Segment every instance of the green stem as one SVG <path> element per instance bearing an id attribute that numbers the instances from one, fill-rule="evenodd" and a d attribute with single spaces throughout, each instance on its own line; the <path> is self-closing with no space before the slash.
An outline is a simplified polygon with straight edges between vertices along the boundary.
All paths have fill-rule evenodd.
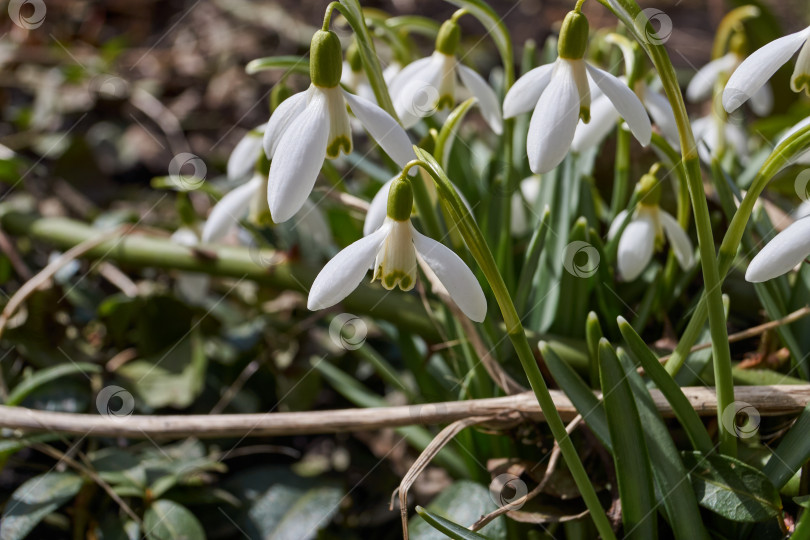
<path id="1" fill-rule="evenodd" d="M 723 412 L 734 400 L 734 395 L 730 353 L 723 307 L 722 294 L 708 207 L 703 186 L 696 144 L 674 68 L 664 47 L 659 44 L 650 44 L 648 39 L 640 39 L 636 36 L 640 45 L 645 48 L 659 75 L 674 113 L 679 132 L 684 168 L 693 208 L 704 282 L 706 287 L 718 408 L 718 426 L 720 449 L 724 454 L 736 456 L 736 440 L 721 420 Z M 642 12 L 635 0 L 600 0 L 610 9 L 634 32 L 639 32 L 635 24 Z M 651 29 L 650 23 L 646 20 L 646 26 Z M 617 4 L 623 11 L 615 10 Z"/>
<path id="2" fill-rule="evenodd" d="M 322 27 L 322 31 L 328 31 L 330 27 L 332 12 L 341 5 L 338 1 L 334 1 L 329 3 L 325 11 Z"/>
<path id="3" fill-rule="evenodd" d="M 720 246 L 717 263 L 720 274 L 724 279 L 732 265 L 755 204 L 758 198 L 772 178 L 796 156 L 805 151 L 810 144 L 810 125 L 789 136 L 776 147 L 761 167 L 736 211 Z M 666 364 L 667 371 L 673 375 L 679 371 L 689 354 L 691 347 L 697 342 L 707 314 L 706 297 L 704 292 L 675 350 Z"/>
<path id="4" fill-rule="evenodd" d="M 450 181 L 433 156 L 415 146 L 415 152 L 434 181 L 439 195 L 446 203 L 452 218 L 462 234 L 470 250 L 483 272 L 491 288 L 502 313 L 509 337 L 544 414 L 547 422 L 601 536 L 607 539 L 615 538 L 610 524 L 594 488 L 571 440 L 568 436 L 563 422 L 556 408 L 533 354 L 518 314 L 492 255 L 479 228 L 453 187 Z"/>
<path id="5" fill-rule="evenodd" d="M 627 190 L 629 185 L 630 151 L 630 132 L 618 126 L 617 134 L 616 153 L 614 173 L 614 183 L 610 211 L 610 220 L 612 221 L 619 212 L 624 209 L 627 197 Z"/>

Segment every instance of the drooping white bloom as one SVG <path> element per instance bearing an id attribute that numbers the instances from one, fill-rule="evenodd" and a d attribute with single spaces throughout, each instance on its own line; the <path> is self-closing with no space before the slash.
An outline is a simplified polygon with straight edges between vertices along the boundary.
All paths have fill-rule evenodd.
<path id="1" fill-rule="evenodd" d="M 261 203 L 265 195 L 266 180 L 262 175 L 256 174 L 251 180 L 225 194 L 212 209 L 203 227 L 201 242 L 206 243 L 218 243 L 231 233 L 238 229 L 240 221 L 249 215 L 252 204 Z M 332 245 L 331 232 L 322 211 L 311 200 L 307 199 L 302 206 L 302 211 L 294 217 L 294 227 L 298 229 L 300 233 L 313 240 L 318 245 L 327 247 Z"/>
<path id="2" fill-rule="evenodd" d="M 246 133 L 233 149 L 228 159 L 226 171 L 228 180 L 233 181 L 238 181 L 248 177 L 253 172 L 257 160 L 262 150 L 263 136 L 267 123 L 261 125 Z"/>
<path id="3" fill-rule="evenodd" d="M 754 258 L 749 265 L 745 275 L 747 281 L 756 283 L 770 280 L 786 273 L 804 261 L 810 254 L 810 218 L 806 217 L 796 221 L 774 237 Z"/>
<path id="4" fill-rule="evenodd" d="M 414 287 L 417 275 L 417 258 L 421 259 L 435 274 L 463 313 L 476 322 L 482 322 L 486 315 L 486 298 L 475 276 L 458 255 L 442 244 L 416 231 L 409 219 L 400 221 L 387 217 L 380 228 L 345 248 L 329 261 L 316 278 L 310 291 L 307 305 L 310 310 L 324 309 L 334 305 L 346 297 L 359 285 L 370 267 L 374 270 L 373 280 L 379 279 L 388 291 L 398 286 L 402 290 L 407 291 Z"/>
<path id="5" fill-rule="evenodd" d="M 722 77 L 726 77 L 737 69 L 745 59 L 736 52 L 730 52 L 725 55 L 710 62 L 697 71 L 687 87 L 686 98 L 691 102 L 695 103 L 711 98 L 716 83 Z M 769 114 L 773 106 L 773 94 L 769 84 L 765 84 L 751 95 L 751 107 L 758 116 L 765 116 Z"/>
<path id="6" fill-rule="evenodd" d="M 498 97 L 483 77 L 457 60 L 456 51 L 460 37 L 460 30 L 456 21 L 448 20 L 442 25 L 436 43 L 436 49 L 432 55 L 415 61 L 405 66 L 389 84 L 390 91 L 395 110 L 402 124 L 407 128 L 414 126 L 421 118 L 432 115 L 436 111 L 445 107 L 451 107 L 457 102 L 457 86 L 459 82 L 477 99 L 482 115 L 495 134 L 502 134 L 503 123 Z"/>
<path id="7" fill-rule="evenodd" d="M 623 231 L 619 240 L 617 256 L 619 275 L 626 281 L 633 281 L 642 273 L 651 260 L 657 244 L 662 244 L 665 235 L 669 241 L 679 264 L 684 270 L 690 268 L 694 263 L 693 249 L 690 239 L 674 217 L 656 205 L 639 204 L 630 221 Z M 608 238 L 612 239 L 617 235 L 622 224 L 627 216 L 625 209 L 617 215 L 610 227 Z"/>
<path id="8" fill-rule="evenodd" d="M 620 118 L 620 114 L 608 97 L 597 88 L 593 88 L 593 99 L 590 112 L 590 121 L 586 124 L 580 119 L 570 148 L 576 152 L 582 152 L 596 146 L 606 138 L 616 125 Z M 634 91 L 654 123 L 658 126 L 663 136 L 676 147 L 680 144 L 676 120 L 670 104 L 666 97 L 659 92 L 650 88 L 644 81 L 637 81 Z M 623 77 L 618 78 L 624 82 Z"/>
<path id="9" fill-rule="evenodd" d="M 692 129 L 698 148 L 699 157 L 706 163 L 710 163 L 713 155 L 721 142 L 721 134 L 726 145 L 731 147 L 742 163 L 748 163 L 748 137 L 744 129 L 736 124 L 728 122 L 722 122 L 722 133 L 718 118 L 711 115 L 692 121 Z"/>
<path id="10" fill-rule="evenodd" d="M 310 70 L 312 82 L 308 90 L 294 95 L 282 102 L 273 113 L 265 130 L 263 144 L 267 156 L 271 161 L 268 186 L 268 203 L 273 220 L 278 223 L 286 221 L 300 210 L 312 190 L 325 158 L 337 158 L 341 151 L 348 154 L 352 149 L 352 136 L 347 106 L 385 152 L 401 167 L 415 157 L 410 140 L 400 125 L 387 113 L 372 102 L 343 90 L 339 85 L 342 68 L 340 41 L 334 33 L 319 30 L 313 38 L 310 57 Z"/>
<path id="11" fill-rule="evenodd" d="M 531 70 L 522 76 L 511 88 L 505 98 L 503 108 L 505 119 L 533 110 L 527 138 L 527 152 L 532 172 L 540 174 L 550 171 L 562 162 L 571 147 L 579 119 L 590 120 L 591 93 L 592 84 L 599 88 L 607 97 L 640 143 L 645 146 L 649 144 L 652 132 L 650 120 L 644 106 L 636 94 L 616 77 L 586 62 L 584 57 L 588 36 L 588 22 L 581 13 L 572 11 L 566 16 L 558 43 L 558 57 L 556 61 Z"/>
<path id="12" fill-rule="evenodd" d="M 777 39 L 757 50 L 742 62 L 732 74 L 723 92 L 723 105 L 727 112 L 732 112 L 749 99 L 801 48 L 791 79 L 791 87 L 793 91 L 800 92 L 803 88 L 810 95 L 810 27 L 798 32 Z"/>

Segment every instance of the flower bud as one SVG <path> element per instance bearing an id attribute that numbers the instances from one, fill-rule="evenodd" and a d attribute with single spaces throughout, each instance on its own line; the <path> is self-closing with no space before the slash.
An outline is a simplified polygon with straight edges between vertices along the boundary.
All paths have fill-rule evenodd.
<path id="1" fill-rule="evenodd" d="M 401 177 L 392 183 L 389 193 L 387 208 L 387 216 L 396 221 L 405 221 L 410 219 L 413 206 L 413 192 L 409 180 Z"/>
<path id="2" fill-rule="evenodd" d="M 658 206 L 660 202 L 662 191 L 661 183 L 653 173 L 648 173 L 643 175 L 639 182 L 639 196 L 640 204 L 648 206 Z"/>
<path id="3" fill-rule="evenodd" d="M 310 57 L 310 75 L 312 83 L 323 88 L 333 88 L 338 86 L 342 72 L 342 51 L 339 39 L 335 33 L 331 31 L 317 30 L 314 35 L 311 42 Z"/>
<path id="4" fill-rule="evenodd" d="M 586 17 L 581 12 L 571 11 L 566 16 L 562 24 L 558 44 L 558 53 L 559 57 L 570 60 L 581 59 L 584 57 L 588 42 L 589 32 L 589 25 Z"/>
<path id="5" fill-rule="evenodd" d="M 444 22 L 441 27 L 437 36 L 435 50 L 441 53 L 450 56 L 455 55 L 460 42 L 461 32 L 460 27 L 456 21 L 451 19 Z"/>
<path id="6" fill-rule="evenodd" d="M 346 58 L 350 67 L 352 72 L 360 72 L 362 69 L 362 60 L 356 40 L 351 42 L 346 52 Z"/>

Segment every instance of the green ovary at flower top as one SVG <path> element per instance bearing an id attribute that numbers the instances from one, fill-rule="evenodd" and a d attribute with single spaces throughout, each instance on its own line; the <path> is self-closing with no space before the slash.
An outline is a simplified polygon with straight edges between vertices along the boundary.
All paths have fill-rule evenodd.
<path id="1" fill-rule="evenodd" d="M 686 233 L 674 217 L 660 208 L 661 185 L 655 174 L 658 167 L 654 166 L 649 173 L 645 174 L 639 182 L 639 197 L 640 201 L 629 222 L 622 232 L 619 241 L 617 259 L 619 273 L 624 281 L 634 281 L 648 265 L 657 246 L 662 245 L 665 235 L 669 242 L 682 269 L 689 269 L 694 263 L 693 246 Z M 618 214 L 611 225 L 608 236 L 611 240 L 616 236 L 627 217 L 628 211 L 624 210 Z"/>
<path id="2" fill-rule="evenodd" d="M 417 276 L 417 259 L 421 260 L 435 275 L 464 314 L 476 322 L 482 322 L 486 315 L 486 298 L 475 276 L 458 255 L 442 244 L 418 232 L 414 227 L 410 219 L 413 203 L 413 195 L 409 180 L 402 174 L 390 185 L 385 222 L 377 230 L 348 246 L 331 259 L 317 276 L 310 290 L 307 306 L 311 310 L 325 309 L 341 301 L 357 287 L 370 268 L 374 270 L 373 280 L 379 279 L 384 287 L 390 290 L 396 287 L 406 291 L 414 287 Z"/>
<path id="3" fill-rule="evenodd" d="M 651 137 L 651 123 L 646 110 L 636 94 L 624 83 L 614 76 L 586 62 L 584 56 L 588 38 L 588 22 L 584 15 L 577 11 L 572 11 L 565 17 L 558 42 L 558 58 L 555 62 L 530 70 L 514 84 L 505 97 L 503 108 L 505 119 L 533 110 L 527 138 L 527 151 L 531 170 L 536 173 L 546 173 L 561 163 L 571 148 L 579 118 L 586 122 L 590 121 L 591 87 L 592 83 L 604 93 L 627 124 L 638 141 L 645 146 L 649 144 Z"/>
<path id="4" fill-rule="evenodd" d="M 776 72 L 780 68 L 799 50 L 800 50 L 791 79 L 791 87 L 795 92 L 799 92 L 803 89 L 810 96 L 810 27 L 777 39 L 759 49 L 742 62 L 732 74 L 724 90 L 722 98 L 724 108 L 730 113 L 754 96 Z"/>
<path id="5" fill-rule="evenodd" d="M 325 158 L 337 158 L 341 151 L 349 154 L 352 149 L 352 136 L 347 106 L 368 131 L 372 137 L 399 166 L 403 166 L 414 157 L 410 140 L 400 125 L 385 111 L 370 101 L 341 89 L 339 84 L 342 73 L 342 54 L 339 40 L 333 31 L 318 30 L 313 37 L 310 52 L 310 74 L 312 83 L 308 89 L 285 100 L 273 113 L 264 131 L 263 146 L 268 159 L 272 159 L 269 175 L 267 198 L 272 217 L 275 222 L 285 222 L 300 210 L 312 190 Z"/>
<path id="6" fill-rule="evenodd" d="M 391 96 L 396 112 L 405 128 L 412 127 L 422 118 L 432 115 L 436 110 L 453 106 L 457 100 L 457 78 L 477 100 L 483 116 L 495 134 L 502 134 L 503 124 L 499 101 L 494 91 L 479 74 L 459 62 L 456 55 L 460 39 L 460 28 L 456 20 L 464 11 L 457 13 L 453 18 L 444 22 L 437 37 L 435 51 L 431 56 L 419 59 L 409 64 L 398 73 L 389 84 Z"/>

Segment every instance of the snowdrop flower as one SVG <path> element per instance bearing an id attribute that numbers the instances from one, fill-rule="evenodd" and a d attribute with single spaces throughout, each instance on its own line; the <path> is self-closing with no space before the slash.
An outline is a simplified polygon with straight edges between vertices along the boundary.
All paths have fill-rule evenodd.
<path id="1" fill-rule="evenodd" d="M 417 274 L 417 259 L 429 267 L 464 314 L 476 322 L 482 322 L 486 315 L 486 299 L 482 289 L 475 276 L 458 255 L 442 244 L 416 231 L 410 219 L 413 202 L 413 194 L 409 181 L 401 176 L 390 187 L 388 200 L 387 215 L 382 226 L 375 231 L 345 248 L 329 261 L 316 278 L 310 290 L 307 307 L 311 310 L 325 309 L 341 301 L 359 285 L 370 267 L 374 272 L 372 280 L 379 279 L 385 289 L 391 290 L 397 287 L 404 291 L 411 290 L 415 285 Z"/>
<path id="2" fill-rule="evenodd" d="M 343 90 L 339 86 L 342 70 L 342 54 L 339 40 L 335 32 L 318 30 L 312 38 L 310 61 L 311 84 L 308 90 L 296 94 L 282 102 L 272 115 L 265 130 L 263 144 L 266 155 L 271 161 L 267 196 L 272 219 L 278 223 L 287 221 L 303 206 L 314 185 L 325 158 L 335 159 L 342 152 L 349 154 L 352 149 L 352 136 L 347 106 L 389 156 L 402 167 L 414 157 L 411 143 L 402 127 L 386 112 L 368 100 Z"/>
<path id="3" fill-rule="evenodd" d="M 594 96 L 590 113 L 590 120 L 587 124 L 580 119 L 571 145 L 572 150 L 580 153 L 598 145 L 607 137 L 616 125 L 620 118 L 620 114 L 609 98 L 597 88 L 593 91 Z M 676 120 L 670 104 L 665 96 L 649 87 L 643 80 L 638 80 L 634 86 L 634 91 L 652 120 L 659 128 L 664 137 L 677 148 L 679 144 L 679 137 Z M 625 78 L 619 78 L 623 83 Z"/>
<path id="4" fill-rule="evenodd" d="M 810 218 L 806 217 L 796 221 L 774 237 L 752 260 L 744 276 L 747 281 L 755 283 L 762 282 L 778 277 L 786 273 L 804 261 L 810 254 Z"/>
<path id="5" fill-rule="evenodd" d="M 791 78 L 791 87 L 794 92 L 800 92 L 803 88 L 810 96 L 810 27 L 798 32 L 777 39 L 759 49 L 742 62 L 732 74 L 724 90 L 722 98 L 724 108 L 730 113 L 738 108 L 749 99 L 795 54 L 797 50 L 801 49 Z"/>
<path id="6" fill-rule="evenodd" d="M 590 121 L 591 85 L 598 87 L 607 97 L 642 145 L 648 145 L 651 138 L 651 123 L 642 103 L 632 90 L 614 76 L 586 62 L 583 57 L 587 46 L 589 28 L 587 20 L 583 14 L 572 10 L 566 17 L 563 23 L 558 44 L 558 58 L 555 62 L 538 67 L 526 73 L 514 84 L 505 97 L 503 109 L 505 119 L 533 110 L 527 138 L 527 151 L 531 170 L 538 174 L 550 171 L 562 162 L 571 146 L 579 118 L 586 122 Z"/>
<path id="7" fill-rule="evenodd" d="M 261 215 L 268 211 L 265 194 L 268 181 L 264 175 L 256 173 L 251 180 L 225 194 L 213 208 L 203 227 L 201 238 L 201 243 L 214 243 L 222 241 L 225 237 L 238 229 L 241 220 L 252 214 L 253 221 L 260 222 L 265 221 Z M 331 247 L 332 243 L 331 232 L 322 211 L 311 200 L 306 199 L 302 207 L 302 212 L 296 215 L 294 226 L 299 229 L 299 233 L 313 240 L 319 246 Z"/>
<path id="8" fill-rule="evenodd" d="M 694 263 L 693 249 L 690 239 L 674 217 L 659 207 L 661 187 L 653 171 L 643 176 L 639 183 L 640 202 L 622 233 L 619 240 L 617 258 L 619 274 L 624 281 L 633 281 L 640 275 L 650 262 L 657 246 L 661 246 L 665 236 L 669 241 L 679 264 L 684 270 L 690 268 Z M 609 240 L 615 238 L 629 213 L 625 210 L 618 214 L 611 225 L 608 235 Z"/>
<path id="9" fill-rule="evenodd" d="M 698 119 L 692 122 L 693 133 L 698 146 L 698 152 L 700 159 L 709 164 L 721 142 L 721 134 L 724 144 L 731 146 L 742 163 L 748 163 L 748 138 L 745 130 L 735 123 L 721 122 L 713 114 Z"/>
<path id="10" fill-rule="evenodd" d="M 417 60 L 404 67 L 390 83 L 391 97 L 397 114 L 405 128 L 413 127 L 421 118 L 432 115 L 436 110 L 454 106 L 457 96 L 456 87 L 458 78 L 466 89 L 477 99 L 482 115 L 496 135 L 502 133 L 502 119 L 499 101 L 494 91 L 484 79 L 473 70 L 461 64 L 455 56 L 460 40 L 460 28 L 454 17 L 453 18 L 444 22 L 438 34 L 434 53 L 428 57 Z"/>
<path id="11" fill-rule="evenodd" d="M 700 69 L 691 80 L 686 91 L 686 98 L 691 102 L 699 102 L 711 98 L 717 81 L 722 81 L 738 68 L 744 60 L 745 40 L 743 34 L 737 33 L 731 39 L 729 52 L 723 56 L 711 61 Z M 752 93 L 751 100 L 751 107 L 757 115 L 764 116 L 770 114 L 773 104 L 773 95 L 769 85 L 763 84 L 759 89 Z"/>
<path id="12" fill-rule="evenodd" d="M 238 181 L 248 177 L 254 169 L 257 160 L 262 150 L 262 141 L 267 122 L 248 132 L 237 144 L 234 148 L 229 157 L 226 170 L 228 180 L 233 181 Z"/>

